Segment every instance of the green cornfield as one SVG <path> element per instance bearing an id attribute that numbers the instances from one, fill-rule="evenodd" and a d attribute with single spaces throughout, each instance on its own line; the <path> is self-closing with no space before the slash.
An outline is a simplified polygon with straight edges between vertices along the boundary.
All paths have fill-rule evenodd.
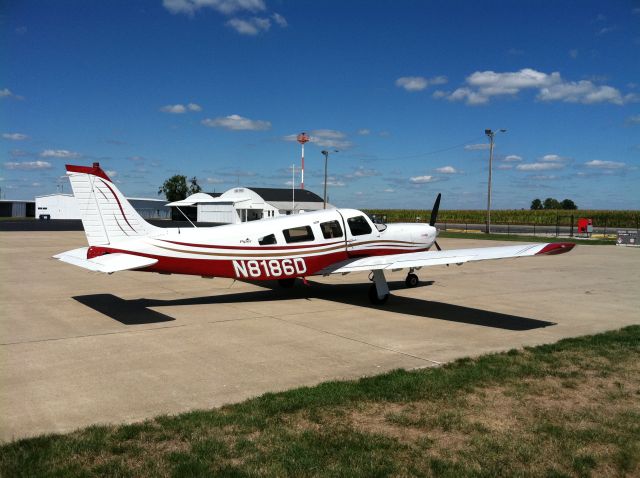
<path id="1" fill-rule="evenodd" d="M 566 225 L 570 224 L 572 215 L 574 224 L 582 217 L 592 219 L 594 226 L 603 227 L 639 228 L 640 222 L 640 211 L 635 210 L 505 210 L 491 210 L 491 222 L 495 224 L 547 225 L 551 226 L 557 224 Z M 386 216 L 386 222 L 425 222 L 429 220 L 432 210 L 388 209 L 367 209 L 366 213 L 380 217 Z M 439 210 L 438 223 L 465 224 L 484 224 L 486 220 L 486 210 Z"/>

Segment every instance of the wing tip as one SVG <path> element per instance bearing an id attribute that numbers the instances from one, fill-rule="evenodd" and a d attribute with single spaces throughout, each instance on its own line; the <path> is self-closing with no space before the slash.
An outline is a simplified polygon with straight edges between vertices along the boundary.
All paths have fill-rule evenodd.
<path id="1" fill-rule="evenodd" d="M 574 248 L 576 244 L 568 242 L 558 242 L 556 243 L 550 243 L 546 245 L 538 252 L 534 255 L 554 255 L 566 253 L 570 251 Z"/>

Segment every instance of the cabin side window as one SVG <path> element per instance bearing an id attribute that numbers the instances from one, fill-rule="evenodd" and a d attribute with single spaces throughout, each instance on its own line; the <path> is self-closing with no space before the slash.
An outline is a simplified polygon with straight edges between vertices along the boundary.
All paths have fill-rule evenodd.
<path id="1" fill-rule="evenodd" d="M 326 239 L 335 238 L 339 238 L 343 237 L 343 232 L 339 223 L 340 222 L 333 220 L 335 221 L 330 221 L 319 224 L 324 238 Z"/>
<path id="2" fill-rule="evenodd" d="M 270 245 L 277 244 L 277 242 L 274 234 L 270 234 L 265 236 L 258 239 L 259 244 L 264 246 L 265 245 Z"/>
<path id="3" fill-rule="evenodd" d="M 313 241 L 314 237 L 313 232 L 310 226 L 301 226 L 284 230 L 283 229 L 283 234 L 285 239 L 287 243 L 292 243 L 309 241 Z"/>
<path id="4" fill-rule="evenodd" d="M 364 216 L 358 216 L 356 217 L 352 217 L 347 220 L 350 231 L 353 236 L 357 236 L 362 235 L 369 234 L 373 231 Z"/>

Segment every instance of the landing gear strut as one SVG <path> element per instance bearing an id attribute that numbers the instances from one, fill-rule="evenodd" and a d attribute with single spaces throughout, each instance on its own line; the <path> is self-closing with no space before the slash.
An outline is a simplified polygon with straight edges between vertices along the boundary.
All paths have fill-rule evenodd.
<path id="1" fill-rule="evenodd" d="M 389 289 L 384 274 L 383 270 L 372 270 L 372 276 L 371 280 L 373 281 L 369 289 L 369 298 L 371 303 L 375 305 L 381 305 L 386 303 L 389 297 Z"/>

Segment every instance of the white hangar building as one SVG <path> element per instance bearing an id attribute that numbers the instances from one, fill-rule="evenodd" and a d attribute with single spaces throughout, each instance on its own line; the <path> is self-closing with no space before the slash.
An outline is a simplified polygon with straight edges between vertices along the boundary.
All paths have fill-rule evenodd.
<path id="1" fill-rule="evenodd" d="M 76 199 L 72 194 L 49 194 L 51 195 L 37 196 L 35 199 L 35 217 L 46 219 L 81 219 L 80 212 Z M 160 199 L 140 198 L 127 198 L 136 211 L 145 219 L 171 219 L 171 209 L 165 205 L 165 201 Z"/>
<path id="2" fill-rule="evenodd" d="M 224 224 L 233 224 L 273 217 L 323 209 L 324 205 L 323 199 L 316 194 L 308 190 L 296 189 L 235 187 L 221 194 L 211 193 L 196 193 L 183 200 L 168 203 L 167 206 L 184 207 L 197 207 L 197 221 Z M 327 204 L 327 208 L 333 208 L 334 206 Z"/>

